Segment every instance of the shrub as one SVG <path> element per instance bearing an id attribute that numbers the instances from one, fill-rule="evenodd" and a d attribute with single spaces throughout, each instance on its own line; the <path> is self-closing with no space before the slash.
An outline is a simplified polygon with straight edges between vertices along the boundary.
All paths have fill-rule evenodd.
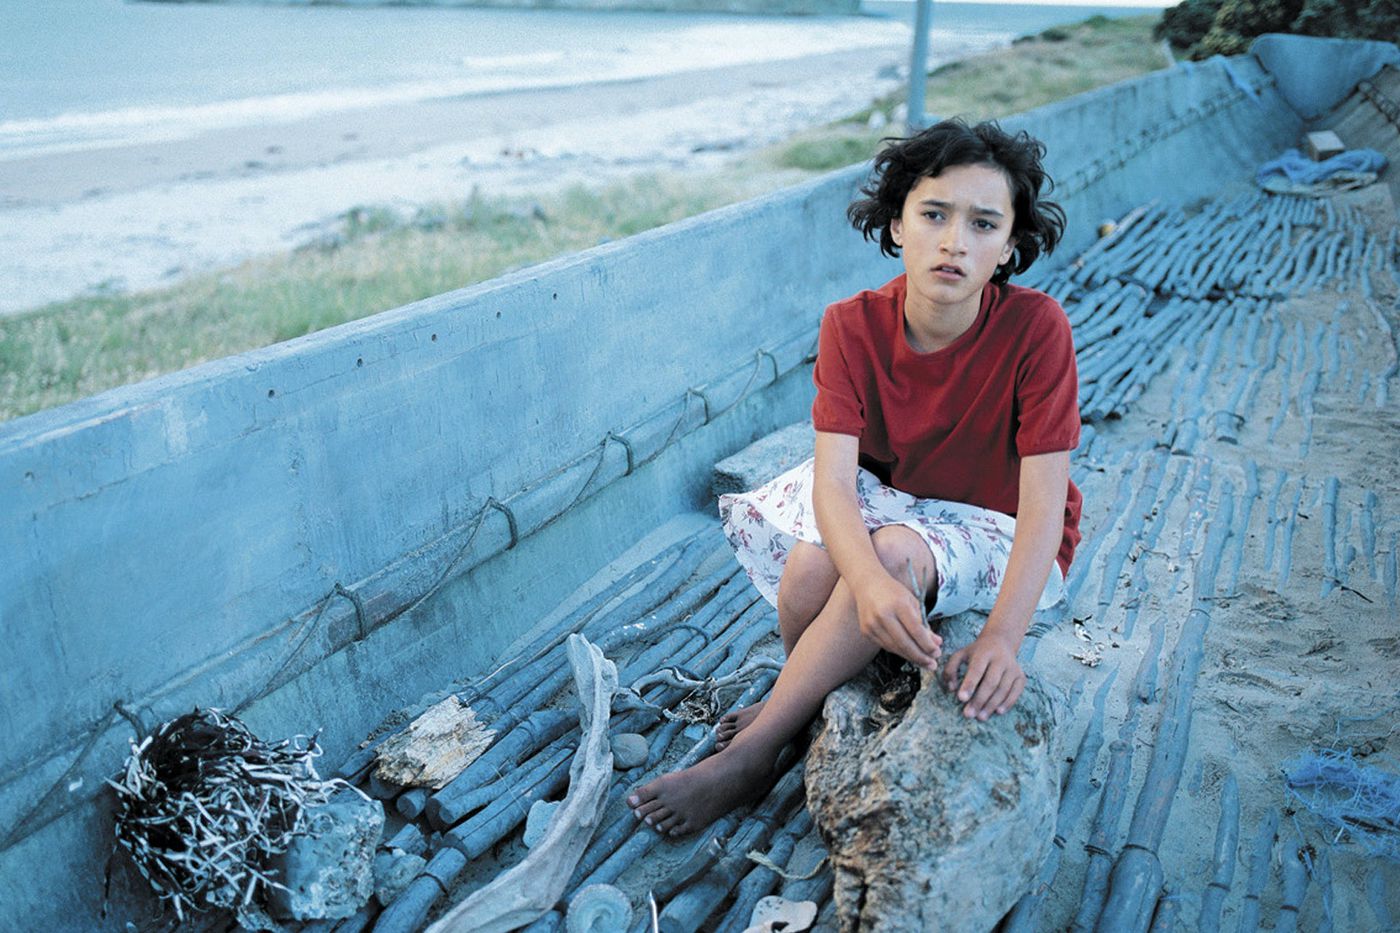
<path id="1" fill-rule="evenodd" d="M 1393 0 L 1184 0 L 1179 5 L 1165 10 L 1153 34 L 1158 38 L 1166 38 L 1177 50 L 1186 50 L 1192 59 L 1201 59 L 1217 54 L 1233 55 L 1245 52 L 1254 37 L 1268 32 L 1392 41 L 1400 34 L 1400 5 Z"/>

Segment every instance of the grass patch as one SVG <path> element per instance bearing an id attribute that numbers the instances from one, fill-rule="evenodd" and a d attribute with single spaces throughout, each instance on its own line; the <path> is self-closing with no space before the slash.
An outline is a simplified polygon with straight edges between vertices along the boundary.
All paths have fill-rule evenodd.
<path id="1" fill-rule="evenodd" d="M 901 98 L 891 97 L 841 123 L 807 132 L 713 174 L 669 174 L 641 177 L 595 189 L 581 187 L 510 201 L 472 196 L 459 203 L 425 206 L 408 218 L 376 205 L 354 208 L 319 242 L 292 254 L 263 258 L 223 272 L 192 277 L 172 287 L 139 293 L 86 296 L 0 319 L 0 421 L 220 357 L 279 342 L 499 276 L 505 272 L 633 234 L 759 194 L 805 177 L 869 159 L 883 137 L 902 130 L 900 126 L 869 127 L 875 109 L 888 116 Z M 930 76 L 927 97 L 931 111 L 975 120 L 1004 116 L 1164 66 L 1165 62 L 1150 33 L 1156 17 L 1094 18 L 980 57 L 946 66 Z"/>
<path id="2" fill-rule="evenodd" d="M 1052 27 L 1040 35 L 1019 40 L 1009 48 L 945 65 L 932 72 L 926 87 L 926 105 L 930 114 L 941 116 L 961 116 L 972 122 L 1003 117 L 1165 67 L 1166 60 L 1151 34 L 1157 15 L 1117 18 L 1095 16 L 1075 25 Z M 902 132 L 901 125 L 870 129 L 867 117 L 877 109 L 889 117 L 904 99 L 902 92 L 879 101 L 854 120 L 803 133 L 773 149 L 767 156 L 773 165 L 815 171 L 830 171 L 871 157 L 885 136 Z"/>
<path id="3" fill-rule="evenodd" d="M 730 184 L 697 184 L 690 180 L 660 176 L 640 178 L 600 190 L 570 189 L 534 202 L 517 203 L 474 197 L 461 204 L 427 207 L 407 221 L 385 211 L 351 210 L 338 229 L 317 244 L 291 254 L 252 261 L 228 271 L 198 276 L 171 288 L 135 294 L 77 298 L 20 315 L 0 317 L 0 418 L 11 418 L 212 359 L 279 342 L 498 276 L 506 272 L 668 223 L 759 193 L 733 178 Z"/>

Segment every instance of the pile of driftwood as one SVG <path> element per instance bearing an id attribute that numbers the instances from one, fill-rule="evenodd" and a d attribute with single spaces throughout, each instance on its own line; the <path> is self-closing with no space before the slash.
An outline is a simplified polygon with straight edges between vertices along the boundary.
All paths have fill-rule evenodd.
<path id="1" fill-rule="evenodd" d="M 676 875 L 651 889 L 640 910 L 628 898 L 630 918 L 622 928 L 650 929 L 652 904 L 665 929 L 748 929 L 758 902 L 779 888 L 789 857 L 813 826 L 802 808 L 802 770 L 796 754 L 784 758 L 786 773 L 761 805 L 732 814 L 695 840 L 671 842 L 640 825 L 622 801 L 627 791 L 651 777 L 697 760 L 713 750 L 712 724 L 724 713 L 765 696 L 776 675 L 776 662 L 752 655 L 758 642 L 774 639 L 775 617 L 735 564 L 717 529 L 711 526 L 668 548 L 542 633 L 511 661 L 452 696 L 451 703 L 490 727 L 490 747 L 438 788 L 397 786 L 384 777 L 413 769 L 389 738 L 358 753 L 339 773 L 389 802 L 407 823 L 383 845 L 386 851 L 429 856 L 422 873 L 387 905 L 372 904 L 336 929 L 419 930 L 469 864 L 525 831 L 533 804 L 564 798 L 537 847 L 547 845 L 559 825 L 574 826 L 568 843 L 586 843 L 567 871 L 555 864 L 547 875 L 531 872 L 532 888 L 548 903 L 530 929 L 562 929 L 566 910 L 581 916 L 614 905 L 629 869 L 659 854 L 677 864 Z M 592 728 L 616 747 L 638 737 L 646 750 L 639 761 L 609 764 L 598 825 L 564 816 L 577 787 L 578 749 L 585 734 L 566 684 L 570 633 L 577 633 L 618 666 L 618 689 L 611 714 Z M 830 874 L 825 872 L 811 878 L 788 880 L 781 890 L 786 900 L 824 904 L 830 899 Z"/>

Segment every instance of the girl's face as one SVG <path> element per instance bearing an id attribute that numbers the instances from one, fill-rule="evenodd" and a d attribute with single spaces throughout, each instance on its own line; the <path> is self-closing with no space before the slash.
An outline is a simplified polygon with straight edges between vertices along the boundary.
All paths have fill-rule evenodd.
<path id="1" fill-rule="evenodd" d="M 1014 219 L 1009 182 L 1002 170 L 996 166 L 979 164 L 948 167 L 939 176 L 920 178 L 906 196 L 901 217 L 891 221 L 891 235 L 900 248 L 907 276 L 909 296 L 921 311 L 976 313 L 982 290 L 1000 265 L 1010 260 L 1016 242 L 1010 236 Z"/>

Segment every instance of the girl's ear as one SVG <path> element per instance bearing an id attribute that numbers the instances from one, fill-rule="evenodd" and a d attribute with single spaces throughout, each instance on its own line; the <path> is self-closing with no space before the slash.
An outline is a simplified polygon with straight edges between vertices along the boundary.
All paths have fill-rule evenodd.
<path id="1" fill-rule="evenodd" d="M 891 219 L 889 226 L 891 237 L 895 245 L 902 247 L 902 219 L 898 217 Z"/>
<path id="2" fill-rule="evenodd" d="M 998 265 L 1003 265 L 1010 261 L 1018 241 L 1018 238 L 1013 236 L 1009 238 L 1007 243 L 1004 247 Z"/>

